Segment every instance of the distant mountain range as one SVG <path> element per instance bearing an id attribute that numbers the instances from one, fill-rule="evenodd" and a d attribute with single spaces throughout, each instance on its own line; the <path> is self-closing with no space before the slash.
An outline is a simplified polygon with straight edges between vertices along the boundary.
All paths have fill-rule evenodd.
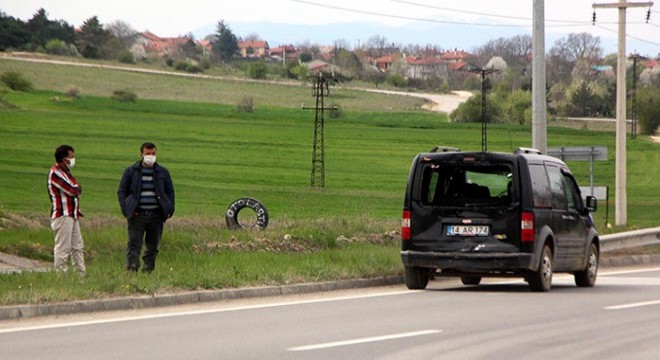
<path id="1" fill-rule="evenodd" d="M 486 28 L 478 26 L 470 27 L 463 25 L 423 24 L 411 24 L 403 26 L 389 26 L 377 23 L 363 22 L 354 22 L 314 25 L 285 24 L 268 22 L 226 22 L 237 36 L 244 37 L 255 33 L 268 42 L 271 47 L 287 44 L 295 45 L 307 41 L 313 44 L 326 45 L 331 45 L 337 40 L 344 40 L 353 47 L 359 46 L 375 35 L 385 37 L 389 43 L 403 44 L 437 45 L 446 50 L 461 49 L 469 51 L 484 44 L 490 40 L 502 37 L 507 38 L 520 34 L 531 34 L 531 30 L 515 28 Z M 656 56 L 658 47 L 629 39 L 627 48 L 630 52 L 636 50 L 643 54 Z M 210 24 L 193 31 L 195 38 L 201 39 L 216 31 L 216 24 Z M 601 38 L 601 44 L 606 54 L 616 52 L 616 38 Z M 546 31 L 546 49 L 550 49 L 556 40 L 566 35 Z"/>

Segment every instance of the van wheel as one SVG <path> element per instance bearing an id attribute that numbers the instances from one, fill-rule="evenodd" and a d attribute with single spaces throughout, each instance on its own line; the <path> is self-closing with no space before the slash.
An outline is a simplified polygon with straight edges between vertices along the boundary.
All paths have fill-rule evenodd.
<path id="1" fill-rule="evenodd" d="M 479 285 L 481 280 L 481 277 L 477 276 L 461 276 L 461 281 L 463 285 Z"/>
<path id="2" fill-rule="evenodd" d="M 412 290 L 416 290 L 425 289 L 428 283 L 429 279 L 429 270 L 425 268 L 413 267 L 405 267 L 404 278 L 407 288 Z"/>
<path id="3" fill-rule="evenodd" d="M 552 263 L 553 259 L 551 250 L 548 245 L 544 245 L 538 270 L 528 273 L 527 278 L 529 282 L 529 286 L 532 291 L 539 292 L 546 292 L 550 290 L 552 282 Z"/>
<path id="4" fill-rule="evenodd" d="M 579 287 L 592 287 L 596 284 L 597 273 L 599 262 L 599 251 L 597 246 L 593 242 L 590 246 L 590 252 L 589 252 L 587 264 L 585 269 L 581 271 L 575 272 L 574 276 L 576 285 Z"/>

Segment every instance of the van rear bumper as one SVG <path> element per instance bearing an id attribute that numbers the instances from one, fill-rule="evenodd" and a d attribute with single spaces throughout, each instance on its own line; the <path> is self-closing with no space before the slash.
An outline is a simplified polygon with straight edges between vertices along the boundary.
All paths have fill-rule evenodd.
<path id="1" fill-rule="evenodd" d="M 404 266 L 409 267 L 437 268 L 445 270 L 453 270 L 469 272 L 504 272 L 509 271 L 532 270 L 537 267 L 533 264 L 533 254 L 529 253 L 468 253 L 446 252 L 427 252 L 411 251 L 401 251 L 401 256 Z"/>

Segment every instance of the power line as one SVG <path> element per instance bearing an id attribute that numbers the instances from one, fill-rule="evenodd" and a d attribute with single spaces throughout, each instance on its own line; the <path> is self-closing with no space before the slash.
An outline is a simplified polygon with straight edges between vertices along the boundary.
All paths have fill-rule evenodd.
<path id="1" fill-rule="evenodd" d="M 332 5 L 304 0 L 290 0 L 290 1 L 318 7 L 354 13 L 390 18 L 406 20 L 456 25 L 465 25 L 489 27 L 505 27 L 520 28 L 531 27 L 533 24 L 505 24 L 458 21 L 444 20 L 398 15 L 358 9 Z M 552 20 L 555 22 L 564 22 L 564 24 L 545 25 L 550 28 L 575 27 L 592 26 L 590 22 L 584 22 L 564 20 Z M 603 24 L 616 24 L 616 22 L 600 22 Z M 491 14 L 486 16 L 499 17 L 499 15 Z M 530 18 L 521 18 L 526 21 L 531 21 Z M 639 22 L 641 25 L 643 22 Z"/>
<path id="2" fill-rule="evenodd" d="M 653 45 L 660 46 L 660 43 L 658 43 L 643 39 L 627 34 L 626 33 L 626 37 Z M 613 30 L 598 24 L 594 26 L 601 28 L 606 31 L 614 33 L 617 33 L 617 30 Z M 656 26 L 658 25 L 652 24 L 650 24 Z"/>
<path id="3" fill-rule="evenodd" d="M 389 0 L 392 2 L 400 3 L 419 7 L 435 9 L 453 12 L 476 15 L 492 17 L 509 19 L 520 20 L 532 21 L 533 19 L 529 17 L 524 17 L 504 15 L 488 13 L 473 11 L 451 8 L 443 7 L 432 5 L 419 3 L 411 1 L 397 0 Z M 546 19 L 545 22 L 554 22 L 576 24 L 584 24 L 584 21 L 560 20 L 554 20 Z"/>
<path id="4" fill-rule="evenodd" d="M 490 24 L 484 23 L 464 22 L 423 18 L 389 14 L 371 11 L 349 8 L 303 0 L 291 0 L 291 1 L 319 7 L 355 13 L 391 18 L 407 20 L 419 21 L 437 23 L 459 25 L 486 26 L 484 27 L 530 27 L 532 24 Z"/>
<path id="5" fill-rule="evenodd" d="M 490 27 L 530 27 L 532 24 L 494 24 L 452 21 L 397 15 L 357 9 L 338 6 L 320 3 L 304 0 L 291 0 L 291 1 L 308 5 L 342 11 L 370 15 L 375 16 L 408 20 L 447 24 L 458 25 L 466 25 Z M 584 22 L 580 23 L 576 22 L 574 23 L 559 25 L 546 25 L 546 27 L 552 27 L 556 28 L 563 27 L 574 27 L 591 26 L 590 22 Z M 647 40 L 642 39 L 628 34 L 626 34 L 627 37 L 653 45 L 660 46 L 660 44 Z M 607 31 L 616 33 L 617 32 L 602 26 L 600 24 L 616 24 L 616 22 L 602 22 L 595 26 Z M 414 4 L 413 2 L 392 0 L 391 1 Z M 629 22 L 632 24 L 647 24 L 644 22 Z M 417 4 L 421 6 L 423 4 Z M 655 24 L 650 25 L 657 26 Z"/>

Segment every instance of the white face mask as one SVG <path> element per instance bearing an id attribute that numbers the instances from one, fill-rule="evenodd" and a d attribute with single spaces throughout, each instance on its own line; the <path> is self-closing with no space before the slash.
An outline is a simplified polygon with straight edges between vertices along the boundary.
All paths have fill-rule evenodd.
<path id="1" fill-rule="evenodd" d="M 147 155 L 143 156 L 143 162 L 146 166 L 150 167 L 153 166 L 156 161 L 156 155 Z"/>
<path id="2" fill-rule="evenodd" d="M 73 158 L 68 158 L 68 168 L 74 168 L 76 161 L 75 157 Z"/>

